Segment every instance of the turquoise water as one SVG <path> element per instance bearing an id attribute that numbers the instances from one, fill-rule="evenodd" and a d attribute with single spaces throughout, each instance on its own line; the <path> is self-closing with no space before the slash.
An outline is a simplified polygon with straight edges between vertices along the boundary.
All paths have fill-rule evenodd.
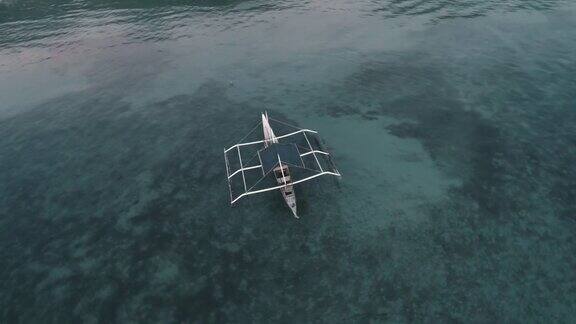
<path id="1" fill-rule="evenodd" d="M 481 1 L 344 0 L 326 1 L 224 1 L 0 0 L 0 323 L 238 323 L 519 322 L 572 322 L 576 321 L 576 9 L 572 2 L 547 0 Z M 344 177 L 340 180 L 326 179 L 296 188 L 301 219 L 295 221 L 277 192 L 248 199 L 230 209 L 222 152 L 252 128 L 265 108 L 274 118 L 320 131 Z"/>

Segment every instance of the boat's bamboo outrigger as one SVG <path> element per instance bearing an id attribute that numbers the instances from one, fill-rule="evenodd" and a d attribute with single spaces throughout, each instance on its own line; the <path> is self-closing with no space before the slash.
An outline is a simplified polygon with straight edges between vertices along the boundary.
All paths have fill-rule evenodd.
<path id="1" fill-rule="evenodd" d="M 294 185 L 325 175 L 341 176 L 332 161 L 329 153 L 313 146 L 306 134 L 316 136 L 317 132 L 309 129 L 300 129 L 277 137 L 270 125 L 270 119 L 266 113 L 262 113 L 262 120 L 257 127 L 262 123 L 263 140 L 254 141 L 236 144 L 224 150 L 227 179 L 230 192 L 231 205 L 246 196 L 279 189 L 284 199 L 295 217 L 297 217 L 297 206 Z M 262 144 L 264 147 L 256 152 L 260 165 L 249 165 L 253 158 L 245 165 L 242 159 L 241 148 Z M 262 169 L 262 175 L 252 186 L 248 188 L 246 172 Z M 236 148 L 240 168 L 231 172 L 228 154 Z M 232 179 L 241 174 L 243 192 L 235 196 L 232 187 Z M 276 185 L 263 188 L 256 187 L 271 173 L 275 174 Z M 303 159 L 309 155 L 313 156 L 314 168 L 307 167 Z M 298 179 L 294 175 L 293 170 L 302 170 L 311 174 Z M 302 141 L 304 146 L 299 146 L 296 137 L 302 134 L 304 141 Z M 324 168 L 318 157 L 326 158 Z M 290 127 L 297 128 L 278 121 L 276 121 Z M 301 148 L 305 153 L 299 152 Z"/>

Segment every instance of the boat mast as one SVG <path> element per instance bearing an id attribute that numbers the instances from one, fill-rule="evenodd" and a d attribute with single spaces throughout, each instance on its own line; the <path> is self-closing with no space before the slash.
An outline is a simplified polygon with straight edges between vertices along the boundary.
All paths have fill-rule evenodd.
<path id="1" fill-rule="evenodd" d="M 266 148 L 270 143 L 278 143 L 278 140 L 275 135 L 269 123 L 267 112 L 266 112 L 262 114 L 262 123 L 264 135 L 264 142 Z"/>

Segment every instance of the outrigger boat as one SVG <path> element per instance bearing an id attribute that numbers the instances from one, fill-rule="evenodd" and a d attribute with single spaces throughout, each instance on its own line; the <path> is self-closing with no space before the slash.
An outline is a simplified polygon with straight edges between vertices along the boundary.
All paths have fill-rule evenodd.
<path id="1" fill-rule="evenodd" d="M 245 138 L 252 134 L 261 124 L 264 139 L 236 144 L 224 150 L 227 177 L 230 193 L 230 201 L 232 205 L 245 196 L 276 190 L 280 191 L 286 203 L 296 218 L 298 218 L 296 197 L 294 188 L 296 184 L 302 183 L 324 175 L 342 176 L 336 168 L 329 153 L 323 149 L 315 130 L 303 129 L 269 118 L 266 111 L 261 117 L 261 121 Z M 270 124 L 271 120 L 297 130 L 280 136 L 276 136 Z M 241 152 L 264 146 L 253 153 L 247 163 L 243 161 Z M 229 153 L 235 160 L 237 156 L 238 168 L 231 172 L 232 162 L 229 158 Z M 274 175 L 274 184 L 266 186 L 264 179 L 269 178 L 270 174 Z M 257 155 L 259 161 L 252 163 Z M 240 194 L 234 194 L 239 190 Z M 235 150 L 237 154 L 233 154 Z"/>

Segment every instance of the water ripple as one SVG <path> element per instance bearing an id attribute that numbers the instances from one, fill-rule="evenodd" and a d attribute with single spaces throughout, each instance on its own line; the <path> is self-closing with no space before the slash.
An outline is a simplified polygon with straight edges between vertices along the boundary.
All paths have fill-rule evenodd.
<path id="1" fill-rule="evenodd" d="M 0 2 L 0 50 L 16 47 L 44 47 L 77 42 L 90 36 L 101 34 L 103 28 L 111 28 L 124 32 L 135 41 L 155 39 L 160 40 L 186 37 L 186 33 L 194 33 L 186 26 L 202 26 L 223 30 L 261 22 L 258 16 L 264 13 L 298 9 L 304 12 L 312 10 L 322 12 L 347 12 L 353 15 L 365 13 L 386 18 L 418 16 L 432 22 L 454 18 L 470 18 L 486 15 L 491 12 L 523 10 L 546 10 L 561 4 L 563 0 L 538 0 L 506 2 L 493 0 L 489 1 L 466 0 L 462 1 L 438 0 L 433 1 L 415 0 L 403 0 L 369 1 L 357 3 L 350 3 L 345 0 L 327 3 L 322 1 L 307 1 L 299 2 L 288 0 L 275 2 L 230 0 L 224 1 L 207 1 L 193 4 L 184 0 L 173 0 L 160 3 L 149 1 L 121 0 L 97 1 L 66 1 L 62 2 L 31 0 Z"/>
<path id="2" fill-rule="evenodd" d="M 151 11 L 146 2 L 119 1 L 97 2 L 68 2 L 56 4 L 37 3 L 33 1 L 15 1 L 10 3 L 0 4 L 0 51 L 12 48 L 47 47 L 58 47 L 63 44 L 78 43 L 93 36 L 97 37 L 104 33 L 117 31 L 133 41 L 164 40 L 184 37 L 183 33 L 194 34 L 190 26 L 212 27 L 218 30 L 224 30 L 240 25 L 259 14 L 271 11 L 278 11 L 298 7 L 298 4 L 283 1 L 273 4 L 256 1 L 218 1 L 207 2 L 197 5 L 191 5 L 185 1 L 169 1 L 160 5 L 156 4 Z"/>
<path id="3" fill-rule="evenodd" d="M 505 12 L 521 10 L 544 10 L 551 9 L 565 2 L 561 0 L 541 0 L 519 1 L 504 1 L 496 0 L 486 1 L 466 0 L 462 1 L 440 0 L 433 1 L 417 0 L 390 0 L 388 1 L 372 1 L 373 7 L 370 11 L 371 14 L 382 15 L 385 17 L 392 18 L 403 16 L 424 16 L 431 21 L 434 22 L 445 19 L 458 18 L 471 18 L 488 15 L 491 12 Z"/>

